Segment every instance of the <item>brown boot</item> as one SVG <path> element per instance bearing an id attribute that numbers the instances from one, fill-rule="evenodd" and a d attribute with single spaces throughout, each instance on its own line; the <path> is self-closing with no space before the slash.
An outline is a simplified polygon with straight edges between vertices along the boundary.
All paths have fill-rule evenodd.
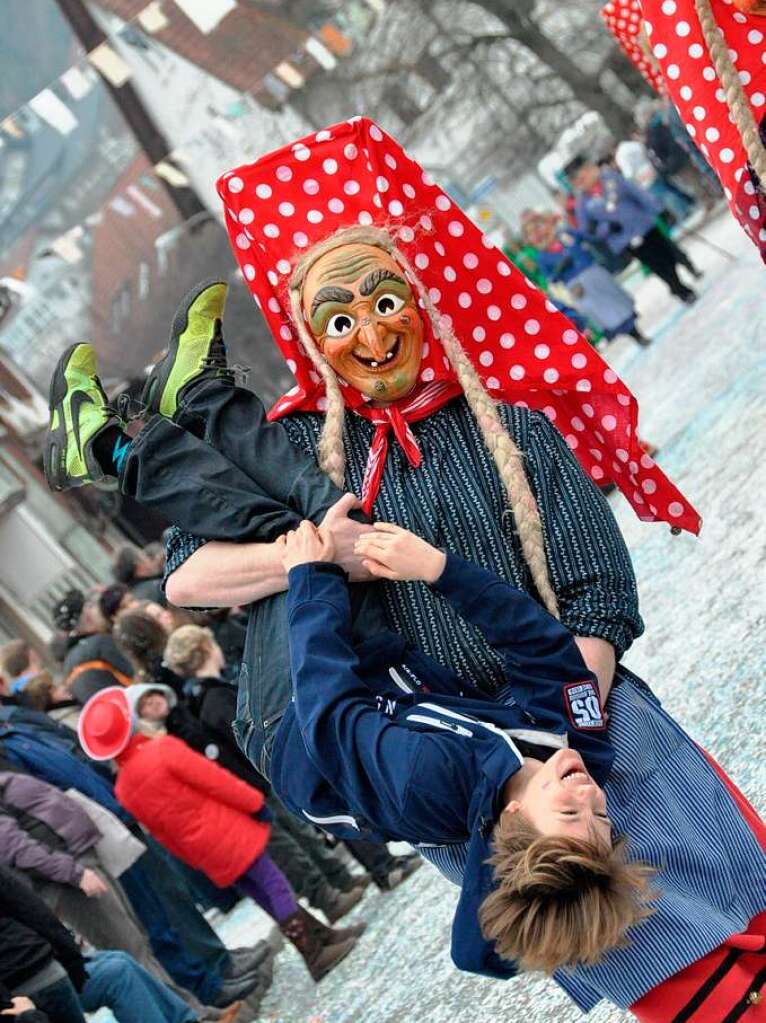
<path id="1" fill-rule="evenodd" d="M 312 905 L 323 912 L 331 925 L 349 912 L 360 902 L 364 895 L 364 890 L 360 888 L 354 888 L 347 892 L 342 892 L 328 885 L 324 885 L 311 901 Z"/>
<path id="2" fill-rule="evenodd" d="M 297 911 L 280 924 L 280 929 L 285 936 L 295 947 L 302 957 L 314 981 L 318 982 L 347 956 L 359 939 L 352 937 L 338 943 L 332 943 L 335 936 L 333 929 L 323 924 L 305 909 L 299 907 Z"/>
<path id="3" fill-rule="evenodd" d="M 359 938 L 366 930 L 367 924 L 364 920 L 344 928 L 332 928 L 330 943 L 335 944 L 341 943 L 349 938 Z"/>

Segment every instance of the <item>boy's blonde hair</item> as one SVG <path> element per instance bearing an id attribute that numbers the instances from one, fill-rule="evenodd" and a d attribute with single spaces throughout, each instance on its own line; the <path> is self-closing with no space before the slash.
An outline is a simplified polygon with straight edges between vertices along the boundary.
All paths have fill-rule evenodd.
<path id="1" fill-rule="evenodd" d="M 180 676 L 187 678 L 193 677 L 208 657 L 214 637 L 211 629 L 190 624 L 179 627 L 172 633 L 165 648 L 164 657 L 165 664 Z"/>
<path id="2" fill-rule="evenodd" d="M 479 919 L 485 939 L 495 942 L 495 950 L 501 957 L 515 961 L 524 969 L 552 973 L 557 969 L 598 963 L 608 950 L 627 946 L 626 931 L 651 914 L 650 902 L 656 896 L 647 883 L 653 869 L 646 865 L 626 862 L 624 838 L 611 845 L 567 836 L 543 835 L 519 813 L 504 813 L 494 829 L 492 857 L 496 887 L 480 906 Z"/>

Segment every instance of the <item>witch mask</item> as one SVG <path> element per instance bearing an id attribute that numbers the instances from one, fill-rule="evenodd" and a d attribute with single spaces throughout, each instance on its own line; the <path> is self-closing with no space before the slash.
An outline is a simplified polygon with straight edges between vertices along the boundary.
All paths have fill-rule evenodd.
<path id="1" fill-rule="evenodd" d="M 337 375 L 369 398 L 382 403 L 399 400 L 409 394 L 417 383 L 423 348 L 424 327 L 413 291 L 402 270 L 388 253 L 373 245 L 352 243 L 334 248 L 317 259 L 306 274 L 302 290 L 302 303 L 304 318 L 319 350 Z"/>

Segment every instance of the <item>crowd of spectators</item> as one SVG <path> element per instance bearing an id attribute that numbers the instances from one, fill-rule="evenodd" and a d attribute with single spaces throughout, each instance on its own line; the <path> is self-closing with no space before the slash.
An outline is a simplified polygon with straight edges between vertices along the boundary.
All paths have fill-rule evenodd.
<path id="1" fill-rule="evenodd" d="M 245 617 L 236 610 L 202 614 L 168 607 L 163 595 L 163 547 L 154 544 L 142 550 L 126 546 L 114 559 L 114 583 L 88 594 L 72 589 L 52 609 L 56 636 L 46 652 L 19 638 L 0 648 L 0 1010 L 25 1023 L 83 1023 L 84 1014 L 108 1005 L 118 1023 L 179 1023 L 251 1020 L 272 981 L 274 960 L 285 938 L 299 951 L 314 982 L 333 969 L 358 942 L 366 924 L 335 925 L 362 900 L 369 885 L 387 892 L 402 883 L 422 862 L 417 855 L 393 856 L 386 847 L 360 841 L 333 845 L 325 834 L 289 814 L 271 794 L 267 783 L 238 749 L 232 729 L 237 700 L 236 678 L 245 638 Z M 77 729 L 82 708 L 97 692 L 114 687 L 127 690 L 145 754 L 116 762 L 91 760 L 80 746 Z M 276 923 L 269 938 L 241 948 L 227 948 L 207 918 L 231 911 L 243 897 L 251 897 Z"/>

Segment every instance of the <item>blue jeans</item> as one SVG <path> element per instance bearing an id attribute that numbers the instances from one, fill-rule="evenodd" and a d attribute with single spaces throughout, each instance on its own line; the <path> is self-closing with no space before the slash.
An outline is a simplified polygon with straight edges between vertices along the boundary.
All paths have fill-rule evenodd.
<path id="1" fill-rule="evenodd" d="M 56 1023 L 86 1023 L 79 998 L 76 990 L 67 976 L 55 983 L 34 992 L 31 998 L 37 1008 L 49 1016 L 50 1020 Z M 9 1021 L 14 1018 L 8 1017 Z"/>
<path id="2" fill-rule="evenodd" d="M 108 1006 L 119 1023 L 194 1023 L 197 1018 L 194 1012 L 175 994 L 153 977 L 128 954 L 121 951 L 101 951 L 87 961 L 88 980 L 80 996 L 81 1003 L 86 1012 L 94 1012 L 104 1006 Z"/>

